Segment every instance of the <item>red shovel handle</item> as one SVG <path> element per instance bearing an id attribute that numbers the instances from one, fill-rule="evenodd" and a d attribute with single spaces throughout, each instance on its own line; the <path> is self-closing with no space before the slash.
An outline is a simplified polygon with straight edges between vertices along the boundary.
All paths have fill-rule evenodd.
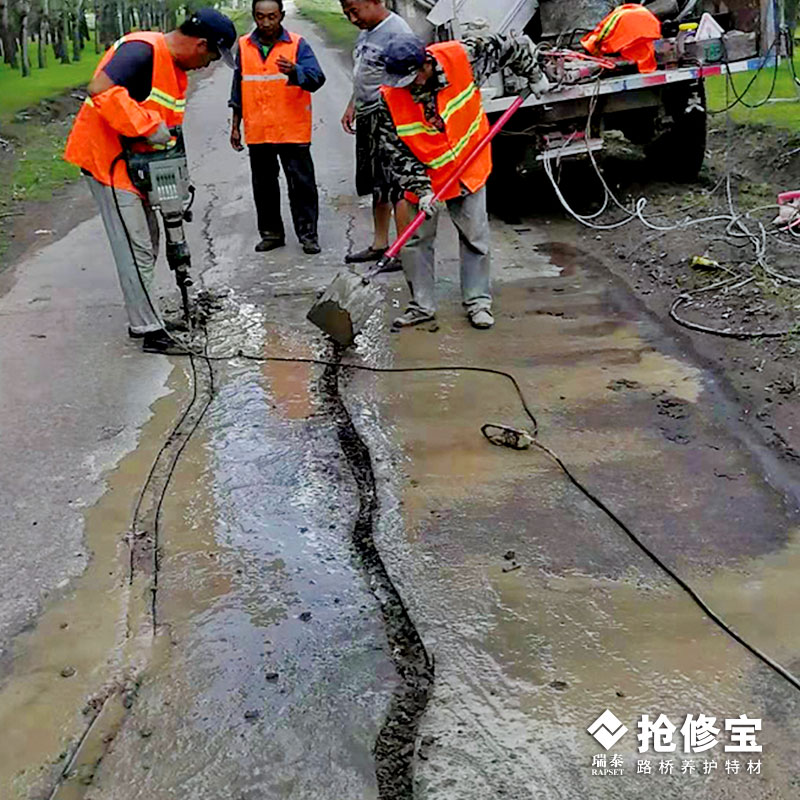
<path id="1" fill-rule="evenodd" d="M 529 96 L 531 92 L 527 91 L 515 99 L 511 105 L 492 126 L 486 134 L 477 144 L 470 154 L 436 194 L 434 199 L 439 200 L 459 179 L 464 172 L 504 126 L 509 119 Z M 424 211 L 419 211 L 412 221 L 389 248 L 378 262 L 372 272 L 377 274 L 390 260 L 395 257 L 427 218 Z"/>

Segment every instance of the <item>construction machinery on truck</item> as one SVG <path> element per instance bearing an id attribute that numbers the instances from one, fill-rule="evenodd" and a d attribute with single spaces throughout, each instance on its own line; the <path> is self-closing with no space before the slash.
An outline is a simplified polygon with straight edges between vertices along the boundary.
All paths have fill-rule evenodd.
<path id="1" fill-rule="evenodd" d="M 704 84 L 705 77 L 777 68 L 781 47 L 783 0 L 656 0 L 643 4 L 661 19 L 661 39 L 655 42 L 656 71 L 639 72 L 636 64 L 612 58 L 601 69 L 601 60 L 582 62 L 586 54 L 579 41 L 619 4 L 602 0 L 396 0 L 396 10 L 429 42 L 463 37 L 475 32 L 524 33 L 541 45 L 541 59 L 554 87 L 541 97 L 530 96 L 494 145 L 495 173 L 503 176 L 524 171 L 546 158 L 579 155 L 602 149 L 605 133 L 618 130 L 629 142 L 643 146 L 648 159 L 667 169 L 670 180 L 694 180 L 702 166 L 706 147 L 707 113 Z M 511 105 L 520 88 L 513 75 L 502 73 L 481 88 L 485 109 L 492 119 Z M 711 16 L 720 35 L 695 41 L 697 25 L 706 13 Z"/>

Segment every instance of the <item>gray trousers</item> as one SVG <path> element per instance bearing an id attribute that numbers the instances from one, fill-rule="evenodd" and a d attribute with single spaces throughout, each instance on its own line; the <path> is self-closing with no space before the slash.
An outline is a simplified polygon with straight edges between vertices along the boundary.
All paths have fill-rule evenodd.
<path id="1" fill-rule="evenodd" d="M 446 201 L 447 209 L 458 232 L 460 253 L 460 276 L 463 304 L 470 315 L 481 309 L 491 309 L 489 226 L 486 204 L 486 187 L 475 192 Z M 434 247 L 439 215 L 435 215 L 423 223 L 401 253 L 404 270 L 411 294 L 410 307 L 429 313 L 435 313 L 435 258 Z"/>
<path id="2" fill-rule="evenodd" d="M 151 292 L 159 244 L 159 227 L 155 213 L 144 200 L 132 192 L 119 189 L 113 190 L 90 176 L 85 176 L 100 212 L 112 251 L 127 312 L 131 331 L 140 334 L 161 329 L 162 325 L 157 312 L 156 301 Z M 119 214 L 115 203 L 114 193 L 119 207 Z M 125 233 L 126 228 L 130 239 L 130 245 Z M 150 293 L 152 307 L 147 294 Z M 147 290 L 143 289 L 142 282 Z"/>

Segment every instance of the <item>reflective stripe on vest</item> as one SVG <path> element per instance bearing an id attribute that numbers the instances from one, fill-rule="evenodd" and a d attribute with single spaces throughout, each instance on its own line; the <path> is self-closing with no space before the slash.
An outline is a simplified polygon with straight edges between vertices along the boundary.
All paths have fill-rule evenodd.
<path id="1" fill-rule="evenodd" d="M 446 42 L 430 46 L 428 50 L 444 69 L 447 85 L 436 94 L 437 110 L 444 124 L 444 131 L 438 130 L 425 120 L 423 105 L 414 102 L 411 92 L 406 88 L 382 87 L 381 91 L 386 101 L 398 135 L 426 168 L 433 185 L 434 191 L 438 191 L 490 127 L 483 109 L 479 90 L 475 84 L 471 66 L 464 48 L 459 42 Z M 475 160 L 461 177 L 459 182 L 473 192 L 477 191 L 486 181 L 491 170 L 491 151 L 487 148 Z M 449 199 L 460 194 L 460 186 L 456 183 L 443 199 Z"/>
<path id="2" fill-rule="evenodd" d="M 253 41 L 250 34 L 240 37 L 239 44 L 242 78 L 241 93 L 245 140 L 248 145 L 267 143 L 309 143 L 311 139 L 312 116 L 311 111 L 311 94 L 297 85 L 289 85 L 288 76 L 279 71 L 277 60 L 281 55 L 295 64 L 301 36 L 287 31 L 290 41 L 277 40 L 265 59 L 262 55 L 260 46 Z"/>
<path id="3" fill-rule="evenodd" d="M 445 122 L 459 109 L 469 101 L 478 90 L 472 82 L 466 89 L 457 96 L 448 102 L 440 115 Z M 428 125 L 424 122 L 416 122 L 405 125 L 401 125 L 396 128 L 399 136 L 406 137 L 422 133 L 433 135 L 437 135 L 441 132 L 435 128 Z"/>
<path id="4" fill-rule="evenodd" d="M 97 110 L 92 98 L 87 97 L 77 115 L 65 149 L 64 158 L 91 173 L 94 178 L 105 185 L 113 185 L 118 189 L 136 192 L 122 161 L 116 161 L 112 181 L 111 168 L 122 149 L 119 134 Z M 153 49 L 153 68 L 150 94 L 140 105 L 154 114 L 170 127 L 182 124 L 186 101 L 187 75 L 174 62 L 167 46 L 164 34 L 156 32 L 140 32 L 123 36 L 104 54 L 95 71 L 95 76 L 101 72 L 123 43 L 141 41 L 150 44 Z"/>
<path id="5" fill-rule="evenodd" d="M 595 55 L 619 53 L 622 57 L 636 62 L 640 72 L 650 72 L 656 69 L 653 41 L 661 37 L 661 23 L 653 13 L 643 6 L 636 4 L 624 4 L 615 9 L 602 20 L 593 31 L 581 38 L 581 45 L 590 53 Z"/>
<path id="6" fill-rule="evenodd" d="M 186 105 L 185 94 L 181 95 L 174 95 L 165 90 L 171 87 L 161 86 L 157 86 L 155 56 L 155 45 L 151 42 L 154 47 L 154 74 L 151 87 L 151 92 L 143 103 L 152 102 L 181 114 L 185 112 Z M 137 34 L 128 34 L 122 37 L 113 44 L 109 50 L 111 57 L 122 44 L 131 41 L 147 41 L 142 33 Z M 104 66 L 110 58 L 101 60 L 101 66 Z"/>
<path id="7" fill-rule="evenodd" d="M 595 34 L 594 41 L 595 47 L 599 46 L 611 33 L 622 17 L 624 11 L 623 7 L 619 7 L 612 12 L 605 20 L 600 22 L 600 30 Z"/>
<path id="8" fill-rule="evenodd" d="M 242 75 L 242 81 L 283 81 L 288 83 L 288 76 L 283 74 L 276 75 Z"/>

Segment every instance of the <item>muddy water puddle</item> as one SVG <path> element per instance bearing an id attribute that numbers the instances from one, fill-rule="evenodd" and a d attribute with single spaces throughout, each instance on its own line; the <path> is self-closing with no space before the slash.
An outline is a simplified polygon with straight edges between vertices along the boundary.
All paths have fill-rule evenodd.
<path id="1" fill-rule="evenodd" d="M 0 696 L 0 711 L 15 734 L 10 747 L 2 747 L 3 796 L 24 798 L 33 785 L 48 793 L 65 765 L 70 769 L 56 799 L 163 797 L 176 791 L 217 797 L 238 789 L 240 797 L 297 797 L 325 784 L 330 797 L 375 795 L 375 766 L 371 750 L 396 680 L 375 603 L 353 558 L 349 537 L 356 500 L 335 432 L 320 409 L 317 377 L 307 364 L 214 362 L 216 399 L 180 456 L 161 508 L 156 601 L 151 604 L 153 574 L 143 558 L 129 586 L 127 548 L 123 543 L 135 501 L 156 453 L 189 396 L 181 369 L 180 391 L 159 402 L 139 446 L 109 478 L 109 491 L 86 518 L 94 559 L 75 594 L 44 615 L 38 627 L 18 642 L 14 672 Z M 214 305 L 209 352 L 247 351 L 311 357 L 315 346 L 276 327 L 267 335 L 264 309 L 231 296 Z M 151 605 L 158 618 L 157 636 L 153 638 Z M 81 734 L 89 730 L 79 750 L 74 750 Z"/>
<path id="2" fill-rule="evenodd" d="M 163 508 L 165 535 L 159 591 L 159 615 L 170 653 L 145 675 L 128 719 L 94 781 L 103 800 L 159 797 L 178 792 L 187 796 L 302 797 L 312 791 L 324 797 L 375 796 L 374 762 L 371 749 L 395 681 L 375 603 L 351 555 L 350 529 L 357 504 L 335 433 L 319 406 L 318 377 L 307 365 L 233 361 L 215 364 L 216 397 L 205 419 L 202 434 L 189 444 L 175 474 L 175 484 Z M 264 309 L 230 297 L 210 323 L 209 353 L 231 352 L 240 347 L 250 353 L 314 356 L 316 346 L 266 321 Z"/>
<path id="3" fill-rule="evenodd" d="M 382 473 L 403 499 L 386 505 L 378 542 L 436 662 L 438 683 L 421 732 L 424 757 L 417 766 L 420 798 L 525 797 L 695 797 L 793 797 L 796 726 L 784 709 L 798 709 L 798 694 L 713 625 L 607 518 L 573 489 L 556 466 L 537 450 L 521 453 L 491 447 L 480 435 L 480 425 L 489 421 L 529 427 L 511 387 L 494 376 L 442 373 L 376 379 L 384 431 L 373 425 L 370 441 L 386 459 L 398 459 L 400 476 Z M 409 330 L 393 338 L 396 366 L 463 363 L 510 370 L 518 378 L 539 420 L 542 438 L 654 549 L 678 569 L 724 617 L 766 651 L 789 665 L 800 657 L 800 632 L 779 613 L 779 598 L 797 594 L 791 579 L 797 566 L 796 523 L 784 500 L 764 481 L 759 463 L 729 428 L 724 401 L 700 368 L 690 362 L 602 274 L 586 270 L 574 251 L 555 249 L 563 273 L 500 286 L 496 303 L 497 325 L 490 334 L 470 330 L 445 292 L 435 332 Z M 636 776 L 636 720 L 665 713 L 680 725 L 688 714 L 763 717 L 762 743 L 772 762 L 765 774 L 684 781 L 687 776 Z M 619 781 L 591 775 L 592 754 L 604 751 L 584 730 L 607 707 L 632 729 L 615 749 L 628 763 Z"/>

